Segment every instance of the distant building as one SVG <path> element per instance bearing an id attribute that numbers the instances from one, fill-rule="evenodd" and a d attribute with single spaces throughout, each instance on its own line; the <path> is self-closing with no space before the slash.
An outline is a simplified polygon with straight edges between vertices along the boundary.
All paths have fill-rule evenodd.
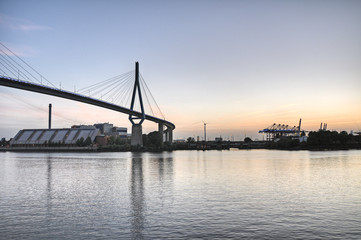
<path id="1" fill-rule="evenodd" d="M 108 135 L 110 135 L 113 131 L 112 132 L 113 128 L 113 124 L 107 123 L 97 123 L 99 124 L 94 124 L 94 127 L 100 130 L 101 134 Z"/>
<path id="2" fill-rule="evenodd" d="M 178 139 L 174 140 L 174 143 L 184 143 L 187 141 L 184 139 Z"/>
<path id="3" fill-rule="evenodd" d="M 127 138 L 127 128 L 121 127 L 114 127 L 113 130 L 113 132 L 115 132 L 117 137 L 118 136 L 121 138 L 125 138 L 123 139 Z"/>
<path id="4" fill-rule="evenodd" d="M 95 140 L 96 144 L 101 145 L 107 145 L 109 138 L 108 136 L 101 135 L 97 135 L 99 136 L 96 136 Z"/>
<path id="5" fill-rule="evenodd" d="M 92 126 L 90 127 L 69 128 L 55 129 L 28 129 L 20 130 L 16 135 L 10 142 L 10 146 L 14 147 L 19 146 L 38 146 L 47 145 L 51 143 L 60 143 L 66 145 L 76 145 L 76 142 L 82 138 L 85 140 L 89 137 L 93 143 L 95 139 L 98 134 L 99 134 L 99 130 Z"/>
<path id="6" fill-rule="evenodd" d="M 123 138 L 127 138 L 127 128 L 113 126 L 113 124 L 107 123 L 97 123 L 99 124 L 94 124 L 94 127 L 100 130 L 100 133 L 106 136 L 113 136 Z"/>
<path id="7" fill-rule="evenodd" d="M 78 129 L 83 128 L 81 129 L 88 128 L 94 128 L 94 126 L 90 125 L 72 125 L 71 128 L 76 128 Z"/>
<path id="8" fill-rule="evenodd" d="M 216 142 L 220 142 L 224 140 L 223 139 L 222 137 L 216 137 L 215 140 Z"/>

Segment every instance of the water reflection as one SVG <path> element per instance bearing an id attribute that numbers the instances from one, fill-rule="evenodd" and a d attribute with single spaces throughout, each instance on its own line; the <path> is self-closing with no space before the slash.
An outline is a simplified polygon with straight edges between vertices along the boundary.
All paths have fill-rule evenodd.
<path id="1" fill-rule="evenodd" d="M 140 154 L 134 153 L 136 154 L 132 154 L 131 169 L 130 189 L 131 207 L 131 226 L 132 228 L 131 233 L 133 239 L 143 239 L 144 219 L 145 198 L 144 195 L 144 184 L 143 163 L 143 159 Z"/>
<path id="2" fill-rule="evenodd" d="M 173 157 L 167 153 L 160 154 L 138 153 L 132 153 L 131 162 L 131 170 L 129 194 L 130 194 L 131 220 L 131 233 L 133 239 L 142 239 L 149 220 L 154 219 L 154 214 L 161 214 L 162 212 L 167 210 L 173 201 Z M 150 212 L 147 211 L 147 206 L 153 206 Z M 154 205 L 155 202 L 159 204 Z"/>
<path id="3" fill-rule="evenodd" d="M 150 159 L 149 163 L 151 178 L 152 193 L 153 197 L 152 200 L 155 200 L 159 203 L 156 210 L 158 213 L 163 211 L 167 208 L 173 203 L 173 180 L 174 176 L 173 161 L 172 153 L 162 153 L 160 154 L 152 155 Z"/>
<path id="4" fill-rule="evenodd" d="M 47 196 L 49 201 L 51 198 L 51 191 L 52 183 L 51 185 L 52 179 L 52 164 L 51 157 L 49 154 L 47 157 Z"/>
<path id="5" fill-rule="evenodd" d="M 47 195 L 47 214 L 49 218 L 51 214 L 52 202 L 52 159 L 50 155 L 47 156 L 47 162 L 46 160 L 47 166 L 47 187 L 46 191 Z"/>
<path id="6" fill-rule="evenodd" d="M 162 153 L 161 155 L 159 154 L 158 153 L 156 157 L 151 157 L 150 160 L 150 166 L 152 175 L 157 176 L 158 180 L 162 185 L 166 182 L 172 181 L 173 177 L 173 160 L 172 156 L 167 156 L 170 154 L 168 153 Z"/>
<path id="7" fill-rule="evenodd" d="M 179 151 L 171 153 L 102 153 L 89 155 L 84 153 L 69 154 L 45 153 L 0 153 L 0 239 L 115 239 L 119 238 L 136 239 L 185 239 L 189 238 L 224 239 L 281 239 L 360 239 L 361 211 L 360 204 L 361 194 L 360 189 L 361 151 L 335 152 L 298 152 L 254 150 L 248 151 L 199 152 L 193 151 Z"/>

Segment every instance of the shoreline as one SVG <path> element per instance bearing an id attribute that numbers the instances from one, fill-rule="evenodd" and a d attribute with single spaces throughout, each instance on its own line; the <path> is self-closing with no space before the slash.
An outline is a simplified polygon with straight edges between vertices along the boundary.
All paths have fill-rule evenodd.
<path id="1" fill-rule="evenodd" d="M 107 149 L 99 149 L 92 147 L 53 147 L 31 148 L 22 148 L 18 147 L 14 148 L 6 147 L 8 148 L 0 148 L 0 152 L 37 152 L 41 153 L 48 152 L 60 152 L 64 153 L 71 152 L 83 152 L 90 153 L 113 152 L 147 152 L 156 153 L 178 151 L 230 151 L 235 150 L 239 151 L 246 150 L 268 150 L 291 151 L 312 151 L 310 152 L 319 151 L 340 151 L 357 150 L 361 150 L 361 148 L 349 148 L 345 147 L 341 148 L 299 148 L 257 148 L 226 148 L 218 149 L 214 148 L 204 149 L 182 149 L 184 148 L 165 150 L 161 150 L 157 151 L 144 149 L 134 150 L 129 150 Z"/>

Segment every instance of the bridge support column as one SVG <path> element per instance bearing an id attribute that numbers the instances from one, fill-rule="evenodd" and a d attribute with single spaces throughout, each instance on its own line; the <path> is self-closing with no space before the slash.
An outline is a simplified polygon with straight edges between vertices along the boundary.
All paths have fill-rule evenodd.
<path id="1" fill-rule="evenodd" d="M 136 146 L 138 145 L 143 146 L 142 131 L 142 125 L 140 124 L 134 124 L 133 123 L 132 128 L 131 144 L 132 146 Z"/>
<path id="2" fill-rule="evenodd" d="M 160 134 L 162 138 L 162 142 L 164 142 L 164 125 L 162 123 L 158 123 L 158 131 Z"/>
<path id="3" fill-rule="evenodd" d="M 164 141 L 167 142 L 168 142 L 168 137 L 169 139 L 168 135 L 169 137 L 168 130 L 167 128 L 164 133 L 165 133 L 165 137 Z"/>
<path id="4" fill-rule="evenodd" d="M 171 128 L 167 128 L 165 132 L 165 141 L 168 142 L 172 143 L 173 139 L 173 130 Z"/>
<path id="5" fill-rule="evenodd" d="M 168 140 L 171 144 L 173 141 L 173 130 L 171 129 L 169 129 L 169 133 L 167 134 L 169 134 L 169 138 Z"/>

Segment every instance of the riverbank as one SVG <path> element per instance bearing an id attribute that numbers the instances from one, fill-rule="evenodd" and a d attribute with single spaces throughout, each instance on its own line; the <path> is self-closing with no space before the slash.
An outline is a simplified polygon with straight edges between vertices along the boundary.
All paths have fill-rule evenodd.
<path id="1" fill-rule="evenodd" d="M 0 152 L 8 152 L 6 151 L 13 152 L 97 152 L 97 147 L 93 147 L 89 146 L 90 147 L 0 147 Z"/>
<path id="2" fill-rule="evenodd" d="M 0 147 L 0 152 L 158 152 L 181 151 L 205 151 L 220 150 L 218 151 L 227 150 L 257 150 L 261 149 L 266 150 L 272 150 L 295 151 L 326 151 L 349 150 L 361 150 L 361 145 L 353 146 L 337 146 L 333 147 L 327 146 L 320 146 L 314 147 L 306 146 L 282 147 L 278 147 L 266 145 L 244 145 L 240 146 L 228 145 L 201 145 L 197 146 L 193 145 L 183 145 L 178 145 L 161 148 L 151 148 L 147 147 L 115 145 L 96 147 L 97 146 L 89 147 Z"/>

